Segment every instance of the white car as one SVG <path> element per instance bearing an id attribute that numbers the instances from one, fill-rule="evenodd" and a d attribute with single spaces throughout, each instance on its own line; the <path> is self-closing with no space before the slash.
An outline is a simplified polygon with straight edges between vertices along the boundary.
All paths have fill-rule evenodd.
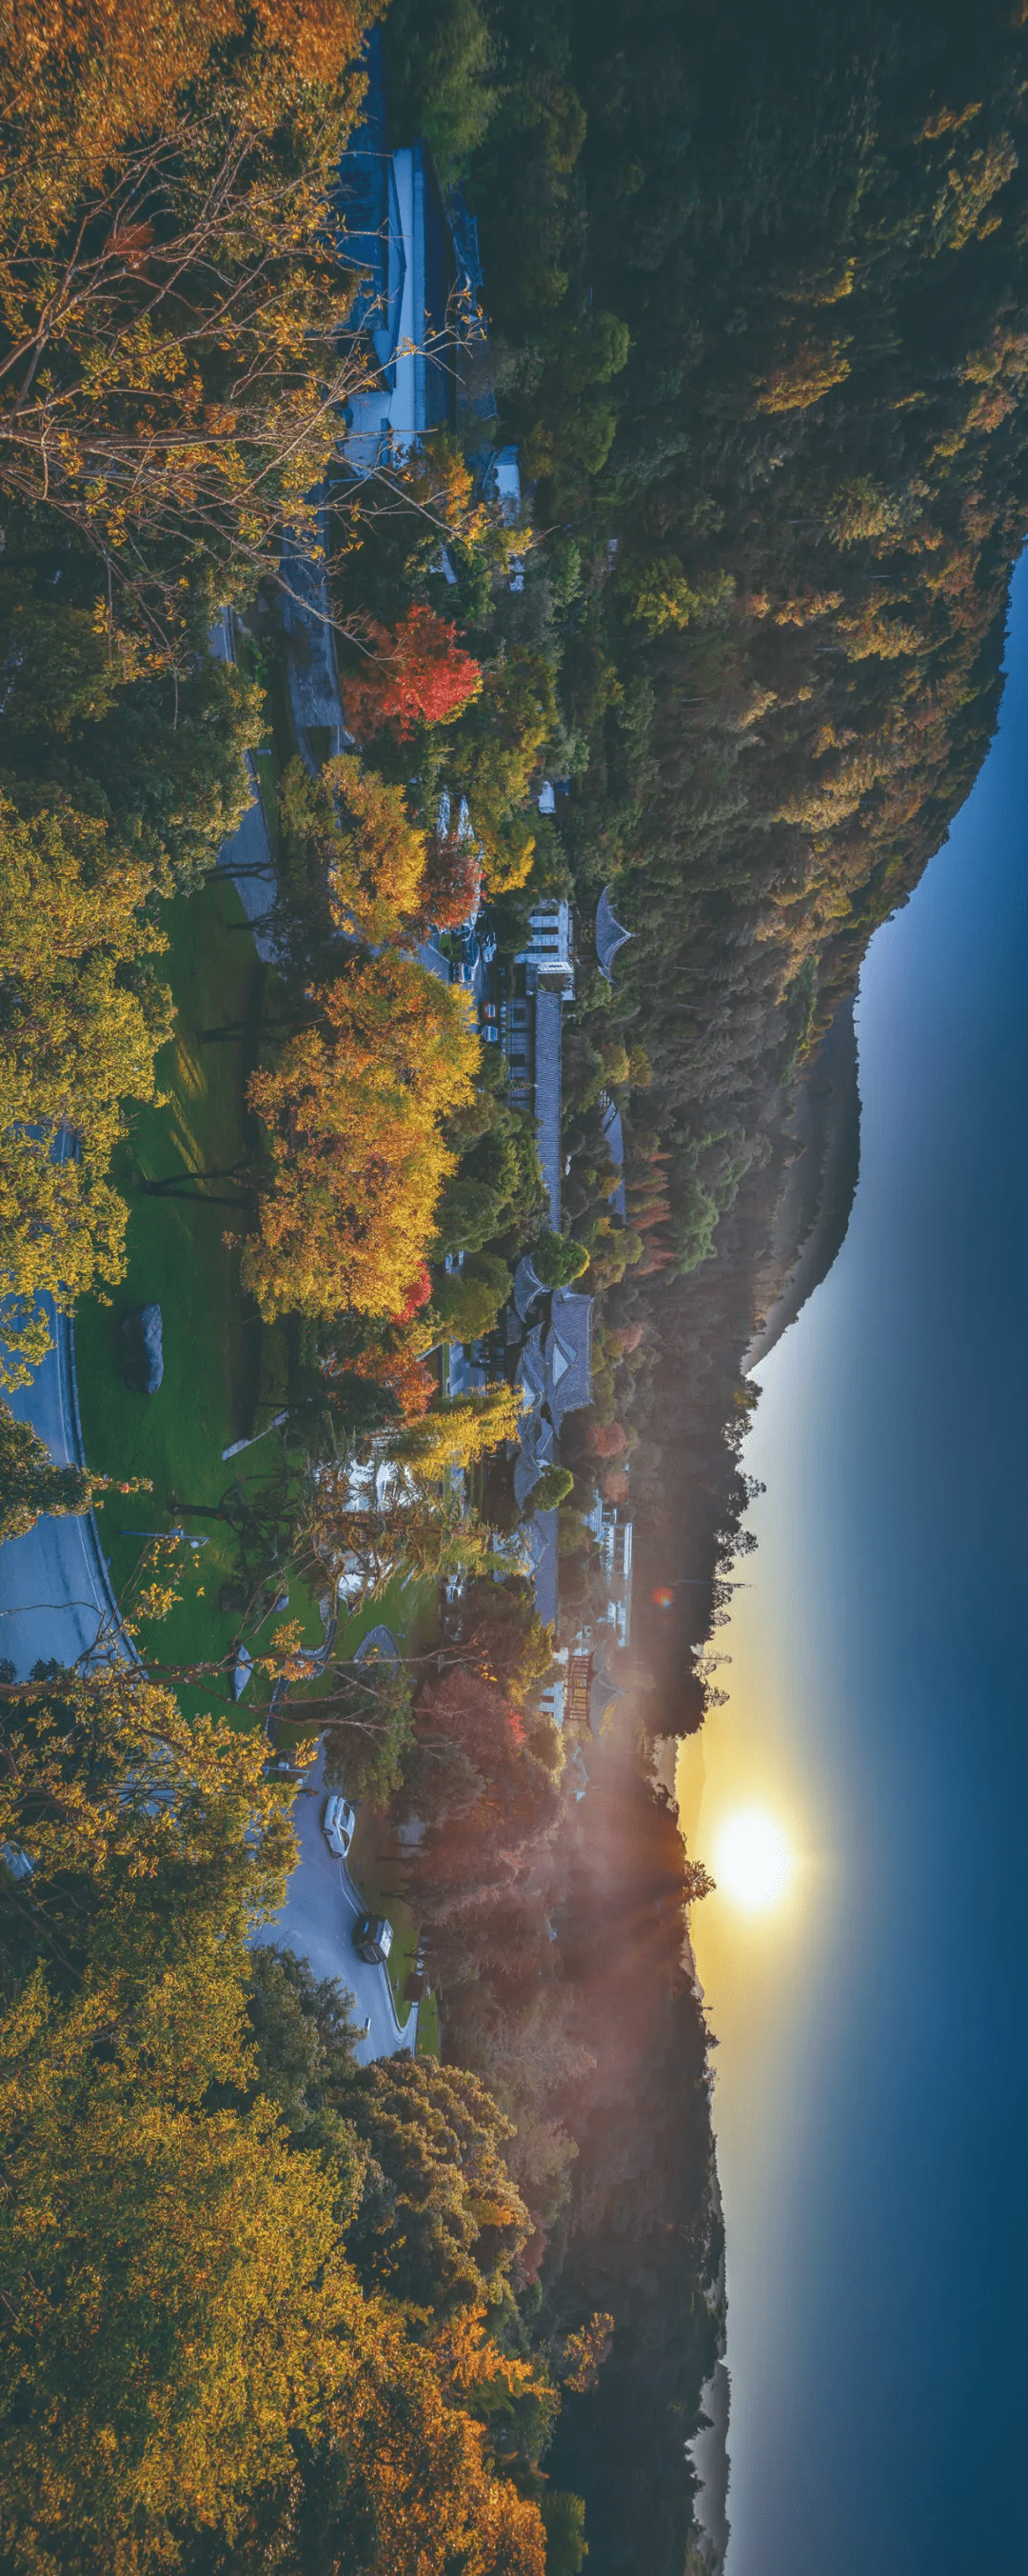
<path id="1" fill-rule="evenodd" d="M 352 1842 L 356 1821 L 355 1809 L 341 1796 L 333 1796 L 328 1799 L 324 1812 L 323 1829 L 330 1848 L 336 1857 L 342 1860 L 346 1859 Z"/>

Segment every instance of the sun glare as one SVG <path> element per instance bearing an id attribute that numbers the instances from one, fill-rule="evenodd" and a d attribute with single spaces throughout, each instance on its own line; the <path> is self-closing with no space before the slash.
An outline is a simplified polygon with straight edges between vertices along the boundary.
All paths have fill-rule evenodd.
<path id="1" fill-rule="evenodd" d="M 792 1871 L 792 1856 L 786 1837 L 771 1816 L 757 1809 L 738 1812 L 728 1818 L 718 1838 L 715 1863 L 717 1885 L 739 1905 L 754 1911 L 770 1906 L 782 1895 Z"/>

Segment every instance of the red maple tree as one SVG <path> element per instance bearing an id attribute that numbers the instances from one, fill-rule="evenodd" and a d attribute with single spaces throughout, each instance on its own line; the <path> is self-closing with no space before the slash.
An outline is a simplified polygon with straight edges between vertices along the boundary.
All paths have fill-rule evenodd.
<path id="1" fill-rule="evenodd" d="M 455 627 L 424 605 L 414 603 L 393 630 L 369 619 L 365 630 L 372 650 L 362 670 L 344 685 L 350 729 L 362 738 L 390 725 L 402 740 L 411 734 L 418 723 L 443 724 L 456 718 L 482 690 L 482 666 L 458 644 Z"/>
<path id="2" fill-rule="evenodd" d="M 450 833 L 427 843 L 422 918 L 426 924 L 444 930 L 455 930 L 470 919 L 481 897 L 482 865 L 475 843 L 467 834 Z"/>

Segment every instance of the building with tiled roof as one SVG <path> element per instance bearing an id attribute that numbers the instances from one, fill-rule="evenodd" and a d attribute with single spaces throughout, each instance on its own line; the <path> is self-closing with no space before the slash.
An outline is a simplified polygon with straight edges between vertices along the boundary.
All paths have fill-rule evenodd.
<path id="1" fill-rule="evenodd" d="M 589 1405 L 592 1401 L 591 1360 L 592 1299 L 578 1291 L 563 1289 L 554 1292 L 551 1307 L 551 1321 L 545 1344 L 548 1398 L 554 1426 L 559 1434 L 565 1416 Z"/>

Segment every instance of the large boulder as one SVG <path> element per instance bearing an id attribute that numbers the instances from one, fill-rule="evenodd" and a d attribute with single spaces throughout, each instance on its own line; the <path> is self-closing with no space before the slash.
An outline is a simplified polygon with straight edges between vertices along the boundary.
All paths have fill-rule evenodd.
<path id="1" fill-rule="evenodd" d="M 152 1396 L 160 1388 L 163 1377 L 162 1316 L 159 1304 L 151 1303 L 133 1311 L 125 1317 L 121 1326 L 122 1360 L 123 1372 L 127 1385 L 134 1391 Z"/>

